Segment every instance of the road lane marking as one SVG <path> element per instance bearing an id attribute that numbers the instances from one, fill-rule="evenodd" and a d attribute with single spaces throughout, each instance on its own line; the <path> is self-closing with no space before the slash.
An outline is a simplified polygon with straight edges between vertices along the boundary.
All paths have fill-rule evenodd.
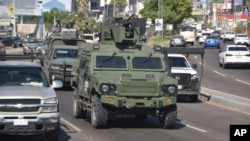
<path id="1" fill-rule="evenodd" d="M 66 124 L 70 126 L 75 130 L 78 132 L 81 132 L 82 130 L 68 121 L 65 119 L 61 117 L 60 120 L 62 121 Z"/>
<path id="2" fill-rule="evenodd" d="M 192 126 L 188 124 L 182 123 L 183 124 L 186 126 L 195 130 L 197 130 L 201 132 L 205 132 L 204 133 L 209 131 L 204 130 L 194 126 Z"/>
<path id="3" fill-rule="evenodd" d="M 250 83 L 244 81 L 239 79 L 234 79 L 237 81 L 245 84 L 250 85 Z"/>
<path id="4" fill-rule="evenodd" d="M 226 75 L 221 73 L 214 70 L 213 72 L 222 76 L 226 76 Z"/>

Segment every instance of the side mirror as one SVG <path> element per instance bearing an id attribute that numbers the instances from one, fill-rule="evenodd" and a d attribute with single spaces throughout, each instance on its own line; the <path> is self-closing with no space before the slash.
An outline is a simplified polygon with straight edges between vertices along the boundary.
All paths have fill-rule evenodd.
<path id="1" fill-rule="evenodd" d="M 197 64 L 192 64 L 191 67 L 195 69 L 196 67 L 197 69 Z"/>

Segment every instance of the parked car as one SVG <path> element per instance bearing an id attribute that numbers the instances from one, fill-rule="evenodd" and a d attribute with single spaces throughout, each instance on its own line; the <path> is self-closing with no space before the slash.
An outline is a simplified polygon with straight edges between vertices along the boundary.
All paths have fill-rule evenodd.
<path id="1" fill-rule="evenodd" d="M 8 36 L 10 37 L 6 37 L 1 40 L 2 43 L 6 45 L 4 46 L 13 46 L 14 48 L 14 42 L 18 40 L 22 40 L 20 39 L 22 38 L 18 37 Z"/>
<path id="2" fill-rule="evenodd" d="M 5 46 L 4 44 L 0 42 L 0 56 L 5 56 L 6 55 L 6 51 Z M 6 59 L 0 59 L 0 61 L 4 60 Z"/>
<path id="3" fill-rule="evenodd" d="M 14 43 L 12 45 L 13 48 L 22 47 L 23 47 L 24 40 L 21 39 L 19 40 L 14 41 Z"/>
<path id="4" fill-rule="evenodd" d="M 225 45 L 221 51 L 220 49 L 219 58 L 219 65 L 224 68 L 226 68 L 230 65 L 243 65 L 243 66 L 247 65 L 249 68 L 250 64 L 250 52 L 248 48 L 244 45 Z"/>
<path id="5" fill-rule="evenodd" d="M 236 34 L 234 41 L 234 44 L 242 44 L 248 46 L 249 46 L 249 42 L 250 43 L 248 35 L 244 34 Z"/>
<path id="6" fill-rule="evenodd" d="M 173 35 L 172 37 L 171 35 L 170 43 L 170 47 L 186 47 L 186 43 L 184 37 L 181 35 Z"/>
<path id="7" fill-rule="evenodd" d="M 42 48 L 41 45 L 42 47 L 43 40 L 41 39 L 31 38 L 33 39 L 30 39 L 27 41 L 23 43 L 23 54 L 36 53 L 40 53 L 40 52 Z"/>
<path id="8" fill-rule="evenodd" d="M 220 41 L 218 36 L 208 36 L 205 41 L 204 44 L 204 48 L 211 47 L 215 47 L 220 48 Z"/>

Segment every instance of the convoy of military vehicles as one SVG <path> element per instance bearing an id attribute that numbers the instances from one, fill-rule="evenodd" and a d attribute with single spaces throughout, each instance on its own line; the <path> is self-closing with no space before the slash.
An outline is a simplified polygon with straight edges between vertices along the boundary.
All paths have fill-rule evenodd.
<path id="1" fill-rule="evenodd" d="M 91 123 L 93 128 L 104 128 L 108 126 L 112 116 L 119 115 L 133 115 L 139 119 L 145 119 L 149 116 L 154 116 L 158 117 L 161 127 L 171 129 L 175 127 L 177 120 L 177 96 L 184 94 L 190 96 L 192 102 L 197 102 L 200 89 L 200 79 L 197 73 L 188 62 L 186 57 L 179 54 L 200 54 L 203 58 L 204 50 L 198 48 L 194 49 L 188 48 L 168 48 L 155 45 L 151 47 L 142 42 L 141 37 L 145 35 L 146 19 L 142 18 L 136 18 L 132 16 L 126 19 L 122 18 L 114 18 L 106 19 L 101 28 L 98 42 L 88 42 L 78 36 L 77 30 L 70 21 L 66 27 L 61 26 L 59 20 L 53 28 L 52 33 L 47 35 L 42 49 L 39 54 L 40 63 L 47 76 L 50 83 L 55 80 L 61 80 L 64 86 L 69 86 L 74 89 L 73 96 L 73 116 L 76 118 L 85 118 L 88 111 L 91 113 Z M 174 57 L 178 57 L 188 66 L 182 66 L 182 69 L 177 66 L 173 67 L 175 61 Z M 183 69 L 188 70 L 184 72 Z"/>

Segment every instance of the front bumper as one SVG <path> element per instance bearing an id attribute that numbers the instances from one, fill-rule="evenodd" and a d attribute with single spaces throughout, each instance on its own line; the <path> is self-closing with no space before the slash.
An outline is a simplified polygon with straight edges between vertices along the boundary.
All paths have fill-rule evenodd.
<path id="1" fill-rule="evenodd" d="M 39 134 L 52 131 L 57 129 L 60 125 L 60 118 L 59 113 L 55 113 L 51 114 L 47 113 L 46 114 L 36 115 L 27 115 L 23 116 L 17 115 L 19 116 L 11 115 L 7 115 L 9 116 L 3 115 L 0 116 L 0 132 L 1 134 L 20 135 L 32 135 Z"/>
<path id="2" fill-rule="evenodd" d="M 146 98 L 142 98 L 124 97 L 120 97 L 108 95 L 102 95 L 101 98 L 102 103 L 116 108 L 124 108 L 128 109 L 139 108 L 151 108 L 158 109 L 166 107 L 170 105 L 172 105 L 176 103 L 176 97 L 162 97 Z"/>

